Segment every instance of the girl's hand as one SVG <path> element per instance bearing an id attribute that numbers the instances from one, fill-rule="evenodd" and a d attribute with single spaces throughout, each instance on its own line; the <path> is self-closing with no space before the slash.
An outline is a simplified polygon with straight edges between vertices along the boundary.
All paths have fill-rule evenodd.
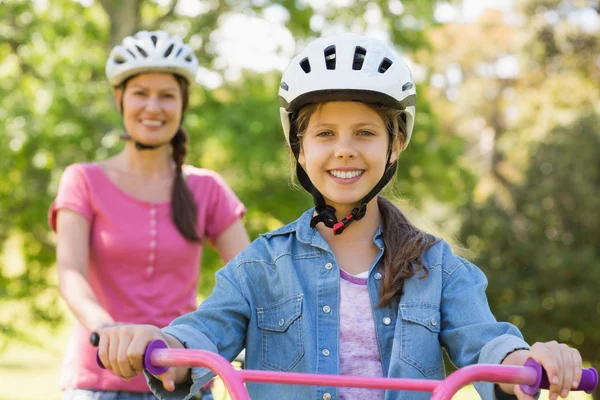
<path id="1" fill-rule="evenodd" d="M 565 399 L 571 390 L 577 388 L 581 379 L 582 373 L 582 358 L 579 352 L 575 349 L 571 348 L 564 344 L 552 341 L 544 343 L 535 343 L 528 352 L 523 352 L 519 358 L 525 358 L 518 364 L 522 365 L 526 359 L 531 358 L 538 362 L 546 372 L 550 383 L 549 394 L 549 400 L 556 400 L 560 396 Z M 533 397 L 524 394 L 518 385 L 514 385 L 514 393 L 519 400 L 533 400 Z M 505 360 L 504 364 L 514 364 L 509 360 Z M 508 356 L 507 359 L 513 355 L 519 351 Z"/>
<path id="2" fill-rule="evenodd" d="M 182 344 L 172 336 L 164 334 L 160 329 L 152 325 L 119 325 L 102 329 L 100 333 L 100 340 L 98 348 L 98 356 L 106 368 L 127 381 L 143 372 L 143 358 L 146 347 L 152 341 L 157 339 L 165 341 L 170 348 L 183 348 Z M 175 384 L 184 381 L 189 373 L 189 369 L 172 367 L 166 372 L 155 377 L 161 380 L 165 389 L 172 392 L 175 388 Z"/>

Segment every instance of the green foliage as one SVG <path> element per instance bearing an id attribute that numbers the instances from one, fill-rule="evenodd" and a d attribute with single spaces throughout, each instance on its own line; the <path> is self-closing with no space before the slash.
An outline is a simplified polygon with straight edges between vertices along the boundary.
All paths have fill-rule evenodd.
<path id="1" fill-rule="evenodd" d="M 3 106 L 0 113 L 0 246 L 10 237 L 19 237 L 23 245 L 20 249 L 25 268 L 13 268 L 12 262 L 0 266 L 0 303 L 6 312 L 0 319 L 0 338 L 13 337 L 18 330 L 14 320 L 27 318 L 56 325 L 61 319 L 54 266 L 54 242 L 47 223 L 47 213 L 63 170 L 70 163 L 103 159 L 122 149 L 119 137 L 121 121 L 104 74 L 104 64 L 111 46 L 140 29 L 168 29 L 192 41 L 202 65 L 210 70 L 215 54 L 214 31 L 219 25 L 220 17 L 232 12 L 261 17 L 265 9 L 274 5 L 285 8 L 289 15 L 286 26 L 300 43 L 321 33 L 311 27 L 311 20 L 319 11 L 328 23 L 336 22 L 360 32 L 363 13 L 369 6 L 381 9 L 382 22 L 401 49 L 408 52 L 425 46 L 423 28 L 431 25 L 434 1 L 404 1 L 405 12 L 414 23 L 409 33 L 388 9 L 388 1 L 369 2 L 356 0 L 356 8 L 329 7 L 318 11 L 301 1 L 218 1 L 195 17 L 177 14 L 174 1 L 164 6 L 150 0 L 92 2 L 88 7 L 71 0 L 56 0 L 48 3 L 5 0 L 0 8 L 0 91 Z M 277 101 L 279 72 L 260 73 L 244 71 L 240 79 L 212 90 L 196 86 L 192 92 L 191 108 L 186 117 L 185 126 L 191 136 L 188 163 L 219 171 L 249 209 L 245 221 L 252 237 L 291 221 L 313 204 L 305 191 L 291 190 L 289 182 L 289 157 L 280 126 Z M 438 201 L 463 203 L 473 181 L 455 161 L 461 150 L 461 140 L 437 132 L 437 122 L 424 96 L 419 96 L 417 125 L 412 142 L 401 160 L 397 184 L 402 194 L 417 205 L 429 196 Z M 223 265 L 213 250 L 207 249 L 204 254 L 201 294 L 207 294 L 212 288 L 214 271 Z M 10 300 L 27 305 L 28 313 L 12 308 Z"/>
<path id="2" fill-rule="evenodd" d="M 598 246 L 600 211 L 600 137 L 597 130 L 600 122 L 599 115 L 583 115 L 574 124 L 556 127 L 534 152 L 529 169 L 523 182 L 512 189 L 514 210 L 508 211 L 492 199 L 480 205 L 472 204 L 464 210 L 467 215 L 460 235 L 478 255 L 475 260 L 484 270 L 489 280 L 488 296 L 492 307 L 499 319 L 511 321 L 522 329 L 526 337 L 533 341 L 560 340 L 578 348 L 586 359 L 600 366 L 600 334 L 594 321 L 600 317 L 600 295 L 596 287 L 600 279 L 600 250 Z"/>

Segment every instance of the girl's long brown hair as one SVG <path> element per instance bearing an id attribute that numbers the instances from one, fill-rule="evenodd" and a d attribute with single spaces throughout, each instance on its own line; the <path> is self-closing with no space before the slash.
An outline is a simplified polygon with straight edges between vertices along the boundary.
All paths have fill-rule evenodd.
<path id="1" fill-rule="evenodd" d="M 428 268 L 422 262 L 422 254 L 435 243 L 435 238 L 413 225 L 399 208 L 390 201 L 379 194 L 377 200 L 383 223 L 383 229 L 382 233 L 384 246 L 383 266 L 380 270 L 383 276 L 380 291 L 379 307 L 389 306 L 394 301 L 398 301 L 403 293 L 404 282 L 420 271 L 424 271 L 422 278 L 428 277 Z M 385 106 L 365 103 L 380 115 L 387 127 L 390 134 L 390 149 L 399 142 L 403 145 L 406 139 L 405 122 L 402 111 Z M 289 137 L 292 150 L 291 163 L 297 162 L 294 156 L 299 153 L 302 135 L 306 132 L 311 116 L 320 109 L 323 103 L 318 104 L 311 104 L 303 107 L 293 119 Z"/>
<path id="2" fill-rule="evenodd" d="M 178 131 L 171 140 L 172 154 L 176 169 L 171 194 L 171 219 L 179 232 L 187 241 L 200 243 L 201 239 L 196 230 L 197 212 L 197 205 L 184 177 L 182 168 L 187 154 L 187 146 L 188 136 L 181 124 Z M 189 102 L 189 84 L 187 80 L 178 75 L 174 75 L 180 87 L 182 98 L 182 124 L 183 120 L 183 115 L 187 110 Z M 132 77 L 122 83 L 123 93 L 127 83 Z"/>

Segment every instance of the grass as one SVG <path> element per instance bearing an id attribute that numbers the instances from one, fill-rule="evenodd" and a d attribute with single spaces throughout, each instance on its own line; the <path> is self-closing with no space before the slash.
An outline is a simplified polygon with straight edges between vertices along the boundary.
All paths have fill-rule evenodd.
<path id="1" fill-rule="evenodd" d="M 44 341 L 43 347 L 16 341 L 9 342 L 8 347 L 4 352 L 0 353 L 0 373 L 2 383 L 0 387 L 0 400 L 27 400 L 36 399 L 59 400 L 62 396 L 57 384 L 62 353 L 68 340 L 69 329 L 65 326 L 53 334 L 48 330 L 36 328 L 36 338 Z"/>

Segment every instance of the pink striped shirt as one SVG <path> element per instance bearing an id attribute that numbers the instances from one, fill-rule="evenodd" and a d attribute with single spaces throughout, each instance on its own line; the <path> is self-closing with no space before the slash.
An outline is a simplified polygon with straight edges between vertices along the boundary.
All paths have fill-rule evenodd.
<path id="1" fill-rule="evenodd" d="M 78 213 L 90 222 L 89 282 L 100 303 L 116 321 L 149 324 L 163 327 L 180 315 L 195 310 L 202 245 L 187 241 L 177 230 L 170 217 L 170 201 L 155 203 L 139 200 L 127 194 L 112 182 L 96 162 L 70 165 L 63 174 L 57 196 L 49 211 L 49 224 L 55 231 L 57 210 L 69 209 Z M 213 171 L 186 166 L 187 182 L 198 206 L 197 231 L 204 239 L 214 240 L 245 213 L 245 208 L 221 177 Z M 150 392 L 142 374 L 128 382 L 96 366 L 95 349 L 89 343 L 90 332 L 80 324 L 75 323 L 62 365 L 60 384 L 61 388 L 80 388 L 100 390 Z"/>

